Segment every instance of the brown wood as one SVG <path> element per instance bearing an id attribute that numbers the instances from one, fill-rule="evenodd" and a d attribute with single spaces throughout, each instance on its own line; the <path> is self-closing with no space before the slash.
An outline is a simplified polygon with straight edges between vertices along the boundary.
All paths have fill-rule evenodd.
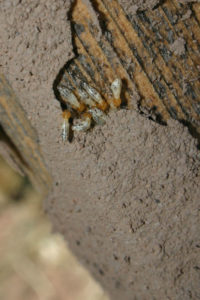
<path id="1" fill-rule="evenodd" d="M 123 9 L 116 0 L 98 0 L 92 1 L 96 16 L 92 15 L 91 10 L 87 5 L 87 1 L 77 0 L 70 11 L 74 45 L 77 56 L 67 64 L 58 77 L 57 84 L 64 84 L 77 95 L 77 90 L 84 81 L 99 90 L 103 97 L 109 101 L 111 94 L 110 85 L 117 76 L 123 80 L 122 98 L 128 107 L 147 112 L 159 120 L 165 121 L 171 117 L 191 125 L 200 133 L 200 96 L 199 73 L 200 68 L 198 47 L 200 40 L 200 31 L 199 27 L 200 11 L 198 2 L 191 6 L 192 12 L 190 18 L 183 18 L 185 6 L 181 6 L 179 1 L 166 0 L 155 10 L 150 10 L 139 12 L 135 15 L 127 15 Z M 36 187 L 46 193 L 52 183 L 45 165 L 37 139 L 37 136 L 10 85 L 3 75 L 0 75 L 0 101 L 1 125 L 9 139 L 10 147 L 15 149 L 15 158 L 21 169 L 25 172 Z M 185 40 L 185 52 L 177 56 L 171 49 L 171 44 L 181 37 Z"/>
<path id="2" fill-rule="evenodd" d="M 171 117 L 190 125 L 200 132 L 200 87 L 199 83 L 200 73 L 199 53 L 198 46 L 200 40 L 199 17 L 199 4 L 193 4 L 190 18 L 181 17 L 187 13 L 188 6 L 182 6 L 179 1 L 166 0 L 161 3 L 158 9 L 139 12 L 135 15 L 127 15 L 123 9 L 116 0 L 99 0 L 91 1 L 96 12 L 96 19 L 85 1 L 77 0 L 72 8 L 70 16 L 72 24 L 74 46 L 78 56 L 68 63 L 61 77 L 61 82 L 78 95 L 77 89 L 84 81 L 97 89 L 107 99 L 111 98 L 110 84 L 118 75 L 123 81 L 122 99 L 127 103 L 129 108 L 133 107 L 147 113 L 164 122 Z M 181 37 L 184 41 L 185 51 L 181 54 L 174 53 L 172 49 L 173 43 Z"/>
<path id="3" fill-rule="evenodd" d="M 39 146 L 38 141 L 37 135 L 26 116 L 25 112 L 21 106 L 18 99 L 9 83 L 4 75 L 0 74 L 0 123 L 4 131 L 4 139 L 9 146 L 12 150 L 13 158 L 18 165 L 21 170 L 28 176 L 32 184 L 43 194 L 47 194 L 51 186 L 51 178 L 46 168 L 44 160 L 42 156 L 41 150 Z"/>

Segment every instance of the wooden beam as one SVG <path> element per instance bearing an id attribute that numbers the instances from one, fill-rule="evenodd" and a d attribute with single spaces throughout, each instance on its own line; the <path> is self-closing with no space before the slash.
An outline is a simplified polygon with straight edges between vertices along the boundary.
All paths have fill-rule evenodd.
<path id="1" fill-rule="evenodd" d="M 37 134 L 27 117 L 25 112 L 21 106 L 19 100 L 8 81 L 3 74 L 0 74 L 0 124 L 3 129 L 4 133 L 4 140 L 11 149 L 14 156 L 14 160 L 18 165 L 21 170 L 28 176 L 31 182 L 37 190 L 39 190 L 42 194 L 46 195 L 51 187 L 51 177 L 46 167 L 41 151 L 38 141 Z"/>

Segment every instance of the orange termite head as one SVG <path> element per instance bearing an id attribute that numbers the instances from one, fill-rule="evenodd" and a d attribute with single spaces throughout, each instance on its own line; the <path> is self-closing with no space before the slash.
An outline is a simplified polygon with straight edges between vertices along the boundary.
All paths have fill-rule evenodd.
<path id="1" fill-rule="evenodd" d="M 83 112 L 86 108 L 85 104 L 81 102 L 79 102 L 79 107 L 77 108 L 73 108 L 79 112 Z"/>
<path id="2" fill-rule="evenodd" d="M 106 101 L 102 100 L 101 103 L 97 103 L 96 107 L 97 107 L 103 111 L 106 111 L 108 107 L 108 103 Z"/>
<path id="3" fill-rule="evenodd" d="M 62 113 L 62 115 L 63 119 L 68 120 L 69 120 L 71 116 L 71 112 L 67 110 L 64 110 Z"/>

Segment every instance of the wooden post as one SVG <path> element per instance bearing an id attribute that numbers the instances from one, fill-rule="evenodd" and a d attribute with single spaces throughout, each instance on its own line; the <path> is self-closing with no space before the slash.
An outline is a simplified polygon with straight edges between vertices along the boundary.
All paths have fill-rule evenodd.
<path id="1" fill-rule="evenodd" d="M 6 141 L 10 148 L 12 148 L 12 152 L 14 156 L 15 161 L 19 167 L 29 178 L 31 182 L 37 190 L 39 190 L 42 194 L 46 195 L 51 187 L 51 177 L 46 168 L 45 164 L 38 141 L 37 135 L 34 129 L 27 118 L 25 112 L 21 106 L 18 99 L 9 83 L 4 75 L 0 74 L 0 123 L 4 131 L 6 137 Z"/>

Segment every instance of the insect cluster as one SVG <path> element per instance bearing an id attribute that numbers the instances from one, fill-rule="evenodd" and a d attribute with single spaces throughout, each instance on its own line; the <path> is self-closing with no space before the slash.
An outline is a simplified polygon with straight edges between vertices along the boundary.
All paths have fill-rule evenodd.
<path id="1" fill-rule="evenodd" d="M 121 103 L 120 94 L 121 94 L 122 82 L 120 78 L 116 78 L 112 83 L 110 87 L 112 92 L 112 98 L 107 101 L 103 98 L 101 94 L 94 88 L 89 85 L 85 82 L 83 83 L 81 88 L 77 89 L 76 93 L 69 90 L 66 86 L 62 85 L 58 86 L 58 90 L 60 94 L 62 100 L 65 104 L 67 108 L 63 111 L 62 118 L 63 116 L 62 133 L 62 139 L 64 142 L 69 139 L 70 130 L 75 131 L 86 131 L 90 129 L 93 124 L 103 125 L 105 122 L 105 118 L 106 114 L 110 108 L 115 109 L 119 107 Z M 71 124 L 70 119 L 76 116 L 80 117 L 75 124 Z"/>

